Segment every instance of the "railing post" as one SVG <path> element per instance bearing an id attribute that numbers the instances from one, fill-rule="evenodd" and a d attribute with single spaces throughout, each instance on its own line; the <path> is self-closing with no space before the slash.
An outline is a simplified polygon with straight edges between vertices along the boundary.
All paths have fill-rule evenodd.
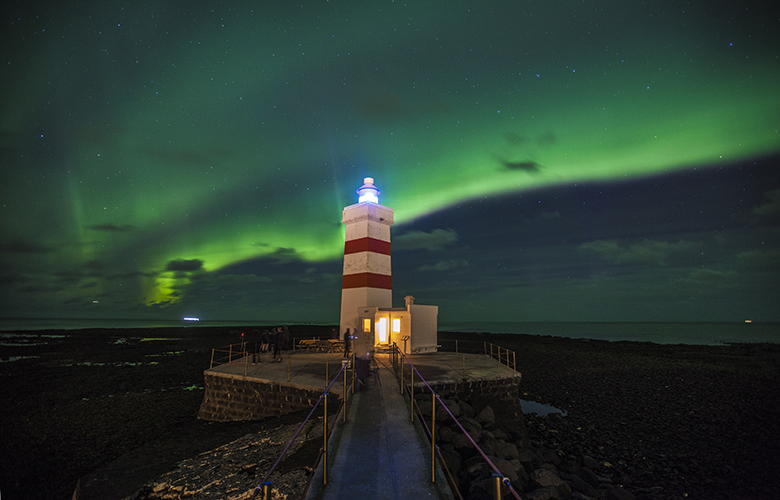
<path id="1" fill-rule="evenodd" d="M 292 356 L 288 357 L 288 375 L 287 380 L 289 383 L 291 376 L 291 357 Z"/>
<path id="2" fill-rule="evenodd" d="M 323 440 L 323 484 L 326 485 L 327 483 L 327 461 L 328 455 L 327 450 L 328 434 L 328 430 L 327 417 L 328 413 L 327 408 L 328 395 L 327 391 L 324 395 L 324 416 L 323 425 L 324 423 L 323 432 L 324 437 Z"/>
<path id="3" fill-rule="evenodd" d="M 512 351 L 513 357 L 513 370 L 516 371 L 516 355 L 515 351 Z"/>
<path id="4" fill-rule="evenodd" d="M 457 353 L 459 352 L 458 347 L 458 341 L 456 338 L 455 343 L 455 352 Z"/>
<path id="5" fill-rule="evenodd" d="M 463 376 L 465 379 L 466 374 L 465 363 L 465 355 L 463 355 L 462 363 L 463 367 Z"/>
<path id="6" fill-rule="evenodd" d="M 404 369 L 403 358 L 401 358 L 401 374 L 400 381 L 401 379 L 400 390 L 400 394 L 403 395 L 404 389 Z"/>
<path id="7" fill-rule="evenodd" d="M 356 374 L 355 353 L 353 351 L 352 356 L 352 394 L 356 393 L 355 392 L 356 376 Z"/>
<path id="8" fill-rule="evenodd" d="M 247 376 L 248 368 L 248 361 L 249 357 L 246 352 L 247 351 L 244 351 L 245 357 L 245 367 L 244 376 Z"/>
<path id="9" fill-rule="evenodd" d="M 414 368 L 410 361 L 410 376 L 411 380 L 410 385 L 410 390 L 411 410 L 411 422 L 414 422 Z"/>
<path id="10" fill-rule="evenodd" d="M 326 387 L 329 385 L 329 361 L 326 361 L 325 379 L 325 383 Z"/>
<path id="11" fill-rule="evenodd" d="M 229 354 L 228 365 L 232 360 L 232 345 L 234 344 L 230 344 L 229 347 Z"/>
<path id="12" fill-rule="evenodd" d="M 494 485 L 494 497 L 493 495 L 494 500 L 502 500 L 502 494 L 501 490 L 502 482 L 502 475 L 493 473 Z"/>
<path id="13" fill-rule="evenodd" d="M 210 366 L 210 369 L 213 368 L 213 361 L 215 349 L 213 348 L 212 350 Z"/>
<path id="14" fill-rule="evenodd" d="M 262 499 L 265 500 L 270 500 L 271 498 L 271 488 L 272 482 L 270 481 L 265 481 L 262 485 Z"/>
<path id="15" fill-rule="evenodd" d="M 343 422 L 346 423 L 347 405 L 347 379 L 348 371 L 347 367 L 348 363 L 348 360 L 342 360 L 343 385 L 343 394 L 342 398 L 343 398 L 342 404 L 343 408 Z"/>
<path id="16" fill-rule="evenodd" d="M 431 476 L 432 482 L 435 482 L 435 430 L 436 408 L 436 395 L 432 390 L 432 411 L 431 434 Z"/>
<path id="17" fill-rule="evenodd" d="M 487 355 L 487 342 L 485 341 L 483 341 L 483 354 L 486 355 Z"/>

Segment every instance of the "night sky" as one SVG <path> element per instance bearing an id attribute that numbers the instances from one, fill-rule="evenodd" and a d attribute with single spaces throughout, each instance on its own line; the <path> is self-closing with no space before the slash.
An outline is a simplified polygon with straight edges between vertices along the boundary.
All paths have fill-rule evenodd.
<path id="1" fill-rule="evenodd" d="M 338 322 L 344 237 L 341 209 L 358 201 L 355 191 L 369 175 L 381 190 L 380 203 L 395 209 L 392 249 L 395 306 L 409 293 L 421 304 L 439 305 L 439 321 L 780 321 L 780 6 L 769 1 L 481 1 L 151 2 L 2 2 L 0 89 L 0 317 L 143 318 Z"/>

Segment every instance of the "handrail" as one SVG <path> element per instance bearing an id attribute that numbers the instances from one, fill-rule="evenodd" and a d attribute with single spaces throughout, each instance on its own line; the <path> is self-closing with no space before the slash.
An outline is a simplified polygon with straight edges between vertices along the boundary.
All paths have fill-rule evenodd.
<path id="1" fill-rule="evenodd" d="M 247 341 L 232 344 L 219 348 L 213 348 L 211 359 L 210 368 L 213 368 L 215 365 L 228 364 L 233 361 L 233 356 L 235 355 L 237 359 L 245 357 L 247 354 Z M 215 353 L 228 353 L 228 356 L 224 356 L 215 360 L 214 357 Z M 227 359 L 227 361 L 223 360 Z"/>
<path id="2" fill-rule="evenodd" d="M 263 500 L 270 500 L 270 490 L 272 483 L 269 479 L 272 474 L 296 439 L 319 405 L 324 399 L 324 409 L 323 434 L 324 444 L 322 452 L 324 453 L 324 463 L 323 461 L 324 472 L 323 481 L 326 482 L 327 454 L 328 424 L 327 419 L 327 396 L 331 388 L 342 373 L 347 369 L 348 363 L 342 363 L 341 369 L 335 375 L 330 383 L 314 405 L 306 418 L 301 424 L 276 461 L 266 474 L 262 482 L 254 491 L 250 499 L 255 499 L 258 493 L 263 492 Z M 342 397 L 343 410 L 346 414 L 346 390 Z M 346 380 L 346 372 L 344 375 Z"/>
<path id="3" fill-rule="evenodd" d="M 444 343 L 454 343 L 454 347 L 446 347 L 448 353 L 452 349 L 457 353 L 481 353 L 490 356 L 509 367 L 517 371 L 516 366 L 516 353 L 512 350 L 504 348 L 499 345 L 483 341 L 463 340 L 454 339 L 452 340 L 438 340 L 441 343 L 439 351 L 445 351 Z"/>
<path id="4" fill-rule="evenodd" d="M 412 371 L 412 378 L 416 372 L 421 381 L 431 392 L 433 401 L 432 410 L 432 430 L 428 430 L 431 438 L 432 447 L 432 465 L 435 465 L 435 458 L 433 452 L 436 448 L 435 441 L 435 416 L 436 400 L 438 400 L 478 452 L 485 460 L 494 472 L 494 477 L 501 478 L 499 482 L 497 478 L 496 485 L 495 498 L 501 499 L 500 484 L 505 484 L 513 495 L 518 500 L 522 500 L 517 492 L 513 488 L 509 479 L 505 477 L 474 440 L 461 424 L 458 420 L 441 400 L 441 398 L 424 378 L 404 352 L 400 351 L 397 344 L 393 343 L 393 350 L 399 352 L 401 357 L 408 363 Z M 414 388 L 413 379 L 410 388 L 412 407 L 412 412 L 414 412 Z M 403 361 L 400 368 L 403 374 Z M 403 392 L 404 387 L 400 388 Z"/>

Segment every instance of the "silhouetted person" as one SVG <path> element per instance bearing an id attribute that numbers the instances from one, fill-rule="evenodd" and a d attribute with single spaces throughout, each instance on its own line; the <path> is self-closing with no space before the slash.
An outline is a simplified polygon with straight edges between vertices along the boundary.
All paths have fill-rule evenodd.
<path id="1" fill-rule="evenodd" d="M 351 342 L 351 335 L 350 330 L 351 329 L 347 328 L 345 333 L 344 334 L 344 358 L 348 358 L 350 354 Z"/>
<path id="2" fill-rule="evenodd" d="M 265 329 L 262 334 L 261 337 L 261 351 L 264 353 L 268 351 L 269 349 L 270 339 L 270 335 L 268 329 Z"/>
<path id="3" fill-rule="evenodd" d="M 280 355 L 280 351 L 281 333 L 278 329 L 273 329 L 271 334 L 271 338 L 270 338 L 273 349 L 273 360 L 276 361 L 278 356 Z"/>

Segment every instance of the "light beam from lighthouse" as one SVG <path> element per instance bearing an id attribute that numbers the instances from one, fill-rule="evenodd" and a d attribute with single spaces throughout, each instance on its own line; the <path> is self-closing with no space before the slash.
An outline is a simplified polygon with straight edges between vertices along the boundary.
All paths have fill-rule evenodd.
<path id="1" fill-rule="evenodd" d="M 360 327 L 358 319 L 358 307 L 377 307 L 388 308 L 392 307 L 390 227 L 394 222 L 392 209 L 379 204 L 379 190 L 374 184 L 374 178 L 366 177 L 362 186 L 357 191 L 359 198 L 358 203 L 344 208 L 342 221 L 345 225 L 345 243 L 340 324 L 340 339 L 348 327 L 352 331 Z"/>

